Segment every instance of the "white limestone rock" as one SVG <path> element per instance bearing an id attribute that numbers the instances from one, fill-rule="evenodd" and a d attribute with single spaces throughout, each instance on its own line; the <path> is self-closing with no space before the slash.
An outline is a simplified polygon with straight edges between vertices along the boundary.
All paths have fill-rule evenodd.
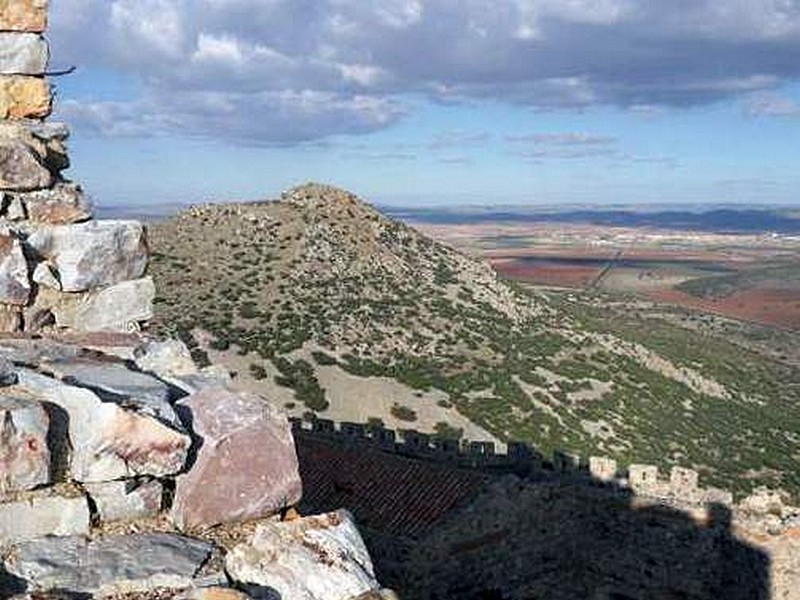
<path id="1" fill-rule="evenodd" d="M 41 35 L 32 33 L 2 32 L 0 36 L 0 74 L 7 75 L 42 75 L 45 71 L 49 56 L 48 44 Z"/>
<path id="2" fill-rule="evenodd" d="M 188 436 L 147 415 L 111 402 L 104 402 L 90 390 L 72 386 L 26 369 L 20 369 L 19 374 L 19 385 L 64 410 L 69 418 L 69 439 L 71 448 L 70 473 L 74 480 L 82 482 L 101 482 L 146 475 L 157 477 L 175 474 L 183 469 L 191 442 Z"/>
<path id="3" fill-rule="evenodd" d="M 171 404 L 172 392 L 167 384 L 148 374 L 131 370 L 122 362 L 100 361 L 83 358 L 72 358 L 62 360 L 43 362 L 40 366 L 40 370 L 62 380 L 67 384 L 89 389 L 104 401 L 116 403 L 129 408 L 133 408 L 141 414 L 152 416 L 178 430 L 184 429 Z"/>
<path id="4" fill-rule="evenodd" d="M 213 546 L 201 540 L 165 533 L 145 533 L 141 534 L 107 536 L 92 540 L 79 536 L 60 538 L 45 538 L 18 545 L 4 562 L 9 573 L 27 581 L 30 589 L 38 591 L 58 590 L 64 592 L 101 596 L 147 592 L 157 588 L 182 589 L 193 585 L 197 573 L 212 554 Z"/>
<path id="5" fill-rule="evenodd" d="M 226 557 L 226 571 L 233 580 L 242 584 L 253 584 L 273 589 L 282 600 L 349 600 L 362 594 L 380 589 L 369 554 L 350 514 L 344 509 L 323 515 L 307 517 L 295 521 L 260 524 L 250 543 L 237 545 Z"/>
<path id="6" fill-rule="evenodd" d="M 62 296 L 55 301 L 51 308 L 58 327 L 65 328 L 78 332 L 134 332 L 139 330 L 139 324 L 150 320 L 153 316 L 152 306 L 155 295 L 155 286 L 150 276 L 138 280 L 127 281 L 98 290 L 79 295 Z"/>
<path id="7" fill-rule="evenodd" d="M 157 515 L 161 507 L 163 492 L 163 485 L 157 480 L 144 481 L 126 480 L 101 483 L 89 483 L 84 486 L 95 506 L 101 522 L 125 521 Z"/>
<path id="8" fill-rule="evenodd" d="M 33 232 L 25 242 L 42 260 L 46 260 L 56 269 L 63 292 L 78 292 L 99 288 L 142 277 L 147 266 L 148 254 L 145 231 L 141 223 L 134 221 L 92 221 L 78 224 L 43 227 Z"/>
<path id="9" fill-rule="evenodd" d="M 134 359 L 136 364 L 141 370 L 151 372 L 160 377 L 179 377 L 198 373 L 198 369 L 192 358 L 188 348 L 182 341 L 175 339 L 149 341 L 134 350 Z"/>
<path id="10" fill-rule="evenodd" d="M 48 497 L 36 497 L 26 500 L 0 504 L 0 546 L 26 541 L 45 536 L 66 536 L 88 534 L 90 526 L 90 514 L 87 499 L 83 496 L 71 497 L 52 496 Z"/>

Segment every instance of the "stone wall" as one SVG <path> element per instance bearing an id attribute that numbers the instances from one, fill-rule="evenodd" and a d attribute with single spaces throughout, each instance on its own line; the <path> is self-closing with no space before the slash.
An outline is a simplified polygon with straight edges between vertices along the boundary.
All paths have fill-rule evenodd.
<path id="1" fill-rule="evenodd" d="M 152 317 L 153 282 L 145 276 L 149 255 L 144 227 L 136 221 L 93 221 L 91 203 L 81 186 L 65 177 L 64 172 L 70 165 L 66 143 L 70 132 L 65 124 L 48 122 L 53 100 L 46 72 L 50 51 L 43 35 L 47 19 L 47 0 L 16 0 L 0 3 L 0 333 L 49 329 L 83 331 L 123 331 L 135 329 Z"/>
<path id="2" fill-rule="evenodd" d="M 686 508 L 717 504 L 734 507 L 734 496 L 730 491 L 713 487 L 702 487 L 698 471 L 674 465 L 668 474 L 661 474 L 658 466 L 645 464 L 620 465 L 612 458 L 595 456 L 586 458 L 564 452 L 556 452 L 551 456 L 544 456 L 526 442 L 508 442 L 508 453 L 496 453 L 493 442 L 445 439 L 413 430 L 396 431 L 380 427 L 369 427 L 364 424 L 349 422 L 336 423 L 332 420 L 317 418 L 309 422 L 294 417 L 291 423 L 296 436 L 311 436 L 334 443 L 361 444 L 393 454 L 450 465 L 454 468 L 476 469 L 498 474 L 515 474 L 536 477 L 544 472 L 590 478 L 599 483 L 612 484 L 629 490 L 644 502 L 649 501 Z M 760 490 L 758 494 L 781 496 L 777 491 Z"/>

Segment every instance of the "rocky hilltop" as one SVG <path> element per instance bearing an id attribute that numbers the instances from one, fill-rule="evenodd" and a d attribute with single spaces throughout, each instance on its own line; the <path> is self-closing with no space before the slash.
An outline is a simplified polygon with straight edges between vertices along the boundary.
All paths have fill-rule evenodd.
<path id="1" fill-rule="evenodd" d="M 666 469 L 679 464 L 697 469 L 710 484 L 746 493 L 760 485 L 800 492 L 800 466 L 791 441 L 800 424 L 800 416 L 792 406 L 798 388 L 786 385 L 786 373 L 773 371 L 756 357 L 742 356 L 704 338 L 686 339 L 657 328 L 609 331 L 591 305 L 529 292 L 499 278 L 490 267 L 383 215 L 351 193 L 325 185 L 308 184 L 290 190 L 274 201 L 198 206 L 153 226 L 150 239 L 154 253 L 151 273 L 159 284 L 154 323 L 156 330 L 181 336 L 201 360 L 210 356 L 236 373 L 233 386 L 265 393 L 298 417 L 314 414 L 337 421 L 381 422 L 394 429 L 414 428 L 427 433 L 492 440 L 499 445 L 516 440 L 528 442 L 547 456 L 558 450 L 585 455 L 608 455 L 623 463 L 649 462 Z"/>
<path id="2" fill-rule="evenodd" d="M 45 122 L 52 100 L 45 72 L 48 56 L 45 0 L 0 2 L 0 207 L 0 583 L 0 598 L 134 598 L 336 600 L 393 598 L 377 584 L 369 554 L 349 512 L 341 509 L 303 518 L 294 507 L 303 495 L 295 446 L 286 413 L 259 395 L 232 391 L 225 370 L 196 367 L 187 348 L 176 340 L 158 340 L 138 332 L 152 316 L 153 281 L 147 274 L 149 251 L 144 227 L 136 221 L 94 221 L 90 204 L 79 185 L 65 179 L 67 126 Z"/>

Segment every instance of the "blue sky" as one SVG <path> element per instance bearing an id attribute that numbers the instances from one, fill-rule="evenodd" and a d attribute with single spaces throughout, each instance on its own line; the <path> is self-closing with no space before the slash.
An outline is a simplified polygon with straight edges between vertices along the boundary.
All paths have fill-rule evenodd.
<path id="1" fill-rule="evenodd" d="M 52 69 L 76 64 L 78 73 L 58 79 L 56 116 L 72 125 L 70 177 L 81 182 L 100 204 L 152 204 L 274 197 L 285 188 L 309 180 L 332 182 L 376 202 L 401 205 L 460 204 L 677 203 L 798 204 L 800 195 L 800 1 L 789 0 L 55 0 L 51 10 Z"/>

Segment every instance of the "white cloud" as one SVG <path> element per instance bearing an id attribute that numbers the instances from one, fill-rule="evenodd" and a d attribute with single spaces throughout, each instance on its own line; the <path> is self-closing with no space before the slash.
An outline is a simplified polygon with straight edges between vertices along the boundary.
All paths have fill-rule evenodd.
<path id="1" fill-rule="evenodd" d="M 800 1 L 793 0 L 390 0 L 60 0 L 52 5 L 53 63 L 100 68 L 139 80 L 144 93 L 130 101 L 164 128 L 175 122 L 170 113 L 178 112 L 181 133 L 231 137 L 230 132 L 257 132 L 265 143 L 310 139 L 319 126 L 317 136 L 370 131 L 391 124 L 403 115 L 408 96 L 421 95 L 448 102 L 489 100 L 522 105 L 537 110 L 585 109 L 601 104 L 638 110 L 647 106 L 648 113 L 770 92 L 800 78 Z M 285 118 L 280 123 L 268 110 Z M 187 104 L 176 108 L 176 98 Z"/>

